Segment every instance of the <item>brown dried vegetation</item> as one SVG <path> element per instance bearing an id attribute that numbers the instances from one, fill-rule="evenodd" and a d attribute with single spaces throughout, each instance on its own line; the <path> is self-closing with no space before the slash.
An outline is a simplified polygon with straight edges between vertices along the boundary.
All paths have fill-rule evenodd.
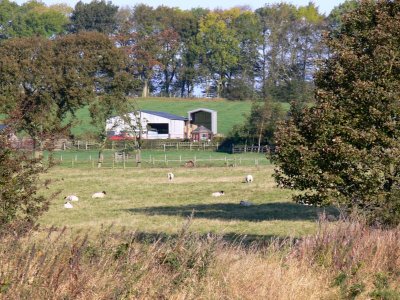
<path id="1" fill-rule="evenodd" d="M 318 234 L 297 240 L 290 239 L 274 240 L 267 245 L 255 244 L 247 245 L 240 242 L 227 241 L 223 237 L 194 235 L 188 230 L 190 222 L 184 226 L 179 235 L 172 237 L 152 237 L 123 231 L 116 234 L 109 228 L 105 228 L 97 235 L 90 234 L 71 235 L 69 230 L 52 228 L 22 236 L 9 235 L 1 237 L 0 250 L 0 298 L 7 299 L 217 299 L 342 299 L 346 298 L 397 299 L 400 295 L 400 228 L 386 230 L 374 229 L 357 222 L 339 222 L 335 224 L 321 221 Z"/>

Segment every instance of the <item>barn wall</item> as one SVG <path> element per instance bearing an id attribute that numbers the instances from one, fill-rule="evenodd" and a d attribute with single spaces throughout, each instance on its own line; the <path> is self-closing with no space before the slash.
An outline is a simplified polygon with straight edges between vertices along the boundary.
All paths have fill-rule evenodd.
<path id="1" fill-rule="evenodd" d="M 141 124 L 143 131 L 142 138 L 155 139 L 164 139 L 171 138 L 184 139 L 185 121 L 181 120 L 172 120 L 158 116 L 142 112 L 141 113 Z M 114 131 L 115 135 L 119 135 L 123 131 L 129 131 L 132 127 L 126 125 L 120 117 L 113 117 L 108 119 L 106 123 L 106 131 Z M 155 134 L 151 132 L 147 134 L 147 123 L 154 123 L 158 124 L 162 123 L 164 124 L 168 124 L 169 128 L 169 134 Z M 136 126 L 135 116 L 132 112 L 129 116 L 131 118 L 133 126 Z"/>
<path id="2" fill-rule="evenodd" d="M 185 123 L 185 121 L 181 120 L 170 120 L 170 126 L 169 128 L 170 138 L 183 139 L 184 139 Z"/>

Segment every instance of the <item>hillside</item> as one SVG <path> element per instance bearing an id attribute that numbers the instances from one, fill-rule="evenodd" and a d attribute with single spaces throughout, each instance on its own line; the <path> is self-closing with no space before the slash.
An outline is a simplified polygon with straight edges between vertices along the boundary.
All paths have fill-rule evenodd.
<path id="1" fill-rule="evenodd" d="M 220 99 L 216 100 L 204 99 L 186 99 L 176 98 L 172 99 L 168 98 L 148 98 L 146 99 L 138 98 L 131 101 L 135 101 L 139 108 L 143 109 L 159 111 L 163 111 L 183 116 L 187 116 L 187 111 L 198 108 L 207 108 L 215 110 L 218 112 L 218 132 L 227 135 L 234 125 L 243 123 L 245 118 L 245 114 L 249 112 L 251 108 L 251 101 L 231 101 Z M 95 131 L 93 127 L 90 123 L 90 116 L 87 108 L 78 110 L 77 115 L 79 123 L 74 126 L 72 130 L 73 134 L 77 136 L 84 136 L 86 133 Z"/>

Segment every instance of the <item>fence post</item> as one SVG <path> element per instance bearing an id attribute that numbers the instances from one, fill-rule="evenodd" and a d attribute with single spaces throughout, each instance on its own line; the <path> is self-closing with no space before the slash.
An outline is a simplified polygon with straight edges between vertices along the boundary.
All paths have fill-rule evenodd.
<path id="1" fill-rule="evenodd" d="M 85 150 L 88 150 L 88 143 L 86 139 L 85 146 Z"/>
<path id="2" fill-rule="evenodd" d="M 234 154 L 234 144 L 232 144 L 232 154 Z"/>
<path id="3" fill-rule="evenodd" d="M 166 146 L 167 145 L 163 144 L 164 152 L 166 151 Z"/>
<path id="4" fill-rule="evenodd" d="M 123 153 L 123 169 L 127 168 L 126 167 L 126 155 L 124 151 Z"/>
<path id="5" fill-rule="evenodd" d="M 167 155 L 165 153 L 164 158 L 165 163 L 167 160 Z"/>
<path id="6" fill-rule="evenodd" d="M 176 145 L 177 150 L 179 150 L 179 142 L 177 142 Z"/>
<path id="7" fill-rule="evenodd" d="M 75 161 L 77 161 L 77 155 L 75 155 Z"/>
<path id="8" fill-rule="evenodd" d="M 91 162 L 92 160 L 92 158 L 90 154 L 89 159 Z"/>
<path id="9" fill-rule="evenodd" d="M 63 156 L 61 154 L 60 158 L 60 161 L 63 161 Z"/>
<path id="10" fill-rule="evenodd" d="M 112 169 L 114 169 L 115 161 L 115 151 L 113 156 L 112 163 Z"/>
<path id="11" fill-rule="evenodd" d="M 217 141 L 216 145 L 216 149 L 217 151 L 219 147 L 219 143 Z"/>

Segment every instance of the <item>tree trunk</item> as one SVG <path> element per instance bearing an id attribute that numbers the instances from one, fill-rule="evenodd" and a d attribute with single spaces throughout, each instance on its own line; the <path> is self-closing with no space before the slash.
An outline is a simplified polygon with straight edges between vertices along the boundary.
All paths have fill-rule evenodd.
<path id="1" fill-rule="evenodd" d="M 260 150 L 261 142 L 264 124 L 264 120 L 263 119 L 260 125 L 258 139 L 258 151 L 257 151 L 259 154 Z"/>
<path id="2" fill-rule="evenodd" d="M 98 163 L 97 167 L 100 168 L 102 167 L 102 164 L 104 160 L 103 150 L 104 150 L 107 138 L 105 137 L 102 141 L 102 142 L 99 149 L 98 158 Z"/>
<path id="3" fill-rule="evenodd" d="M 141 167 L 141 149 L 137 149 L 136 157 L 136 161 L 137 167 Z"/>
<path id="4" fill-rule="evenodd" d="M 144 79 L 144 83 L 142 92 L 142 96 L 143 98 L 147 98 L 149 95 L 149 83 L 148 79 Z"/>
<path id="5" fill-rule="evenodd" d="M 43 144 L 41 140 L 37 137 L 32 137 L 33 143 L 33 156 L 35 159 L 39 159 L 43 157 Z"/>

